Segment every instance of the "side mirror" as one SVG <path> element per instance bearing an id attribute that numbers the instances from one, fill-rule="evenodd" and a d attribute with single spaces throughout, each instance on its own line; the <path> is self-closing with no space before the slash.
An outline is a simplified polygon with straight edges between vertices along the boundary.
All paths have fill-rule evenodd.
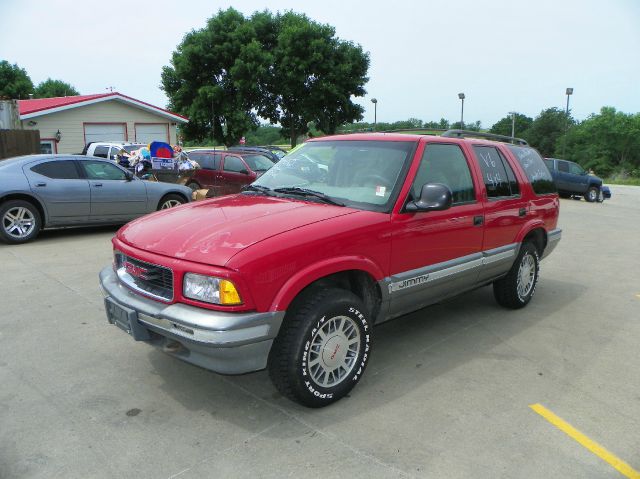
<path id="1" fill-rule="evenodd" d="M 239 173 L 247 175 L 249 174 L 249 171 L 245 169 L 243 169 L 239 171 Z"/>
<path id="2" fill-rule="evenodd" d="M 131 172 L 127 171 L 125 172 L 126 180 L 127 181 L 132 181 L 134 176 Z"/>
<path id="3" fill-rule="evenodd" d="M 420 197 L 418 200 L 409 202 L 405 207 L 405 211 L 409 212 L 430 211 L 436 211 L 445 210 L 451 207 L 452 201 L 452 193 L 449 187 L 443 184 L 437 183 L 428 183 L 422 186 Z"/>

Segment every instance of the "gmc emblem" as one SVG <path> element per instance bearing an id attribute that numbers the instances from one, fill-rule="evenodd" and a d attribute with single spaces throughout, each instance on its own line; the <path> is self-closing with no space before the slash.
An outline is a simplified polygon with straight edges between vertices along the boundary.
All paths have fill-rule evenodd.
<path id="1" fill-rule="evenodd" d="M 122 264 L 123 267 L 128 274 L 136 278 L 144 279 L 148 279 L 145 273 L 148 273 L 148 269 L 135 265 L 125 260 Z"/>

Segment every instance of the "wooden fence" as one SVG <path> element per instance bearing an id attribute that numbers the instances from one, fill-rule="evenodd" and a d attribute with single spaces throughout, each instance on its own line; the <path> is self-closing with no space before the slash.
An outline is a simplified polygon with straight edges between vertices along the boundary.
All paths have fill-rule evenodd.
<path id="1" fill-rule="evenodd" d="M 0 130 L 0 160 L 16 156 L 40 153 L 40 132 L 37 130 Z"/>

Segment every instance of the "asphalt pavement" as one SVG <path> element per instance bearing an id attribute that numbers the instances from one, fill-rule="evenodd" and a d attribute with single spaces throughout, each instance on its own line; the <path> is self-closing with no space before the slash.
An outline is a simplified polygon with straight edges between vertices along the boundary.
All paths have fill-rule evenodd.
<path id="1" fill-rule="evenodd" d="M 129 337 L 107 323 L 97 280 L 98 271 L 111 261 L 110 240 L 117 228 L 49 231 L 32 243 L 18 246 L 0 245 L 0 478 L 264 478 L 300 477 L 403 478 L 624 478 L 640 471 L 640 262 L 638 258 L 640 231 L 640 187 L 612 187 L 613 198 L 602 205 L 562 199 L 560 223 L 564 237 L 553 254 L 543 261 L 539 286 L 531 303 L 524 310 L 508 311 L 495 304 L 490 286 L 376 327 L 373 354 L 365 376 L 348 397 L 322 410 L 305 409 L 278 395 L 265 371 L 236 377 L 221 376 L 176 360 Z"/>

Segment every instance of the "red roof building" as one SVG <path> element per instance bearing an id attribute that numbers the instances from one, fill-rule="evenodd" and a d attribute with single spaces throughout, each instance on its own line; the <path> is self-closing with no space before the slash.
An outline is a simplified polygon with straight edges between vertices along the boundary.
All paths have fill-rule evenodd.
<path id="1" fill-rule="evenodd" d="M 19 114 L 24 128 L 40 130 L 42 152 L 48 153 L 76 153 L 81 152 L 86 143 L 94 141 L 124 141 L 146 143 L 156 140 L 163 141 L 173 144 L 177 143 L 177 126 L 188 122 L 188 118 L 117 92 L 112 93 L 25 100 L 18 100 Z"/>

